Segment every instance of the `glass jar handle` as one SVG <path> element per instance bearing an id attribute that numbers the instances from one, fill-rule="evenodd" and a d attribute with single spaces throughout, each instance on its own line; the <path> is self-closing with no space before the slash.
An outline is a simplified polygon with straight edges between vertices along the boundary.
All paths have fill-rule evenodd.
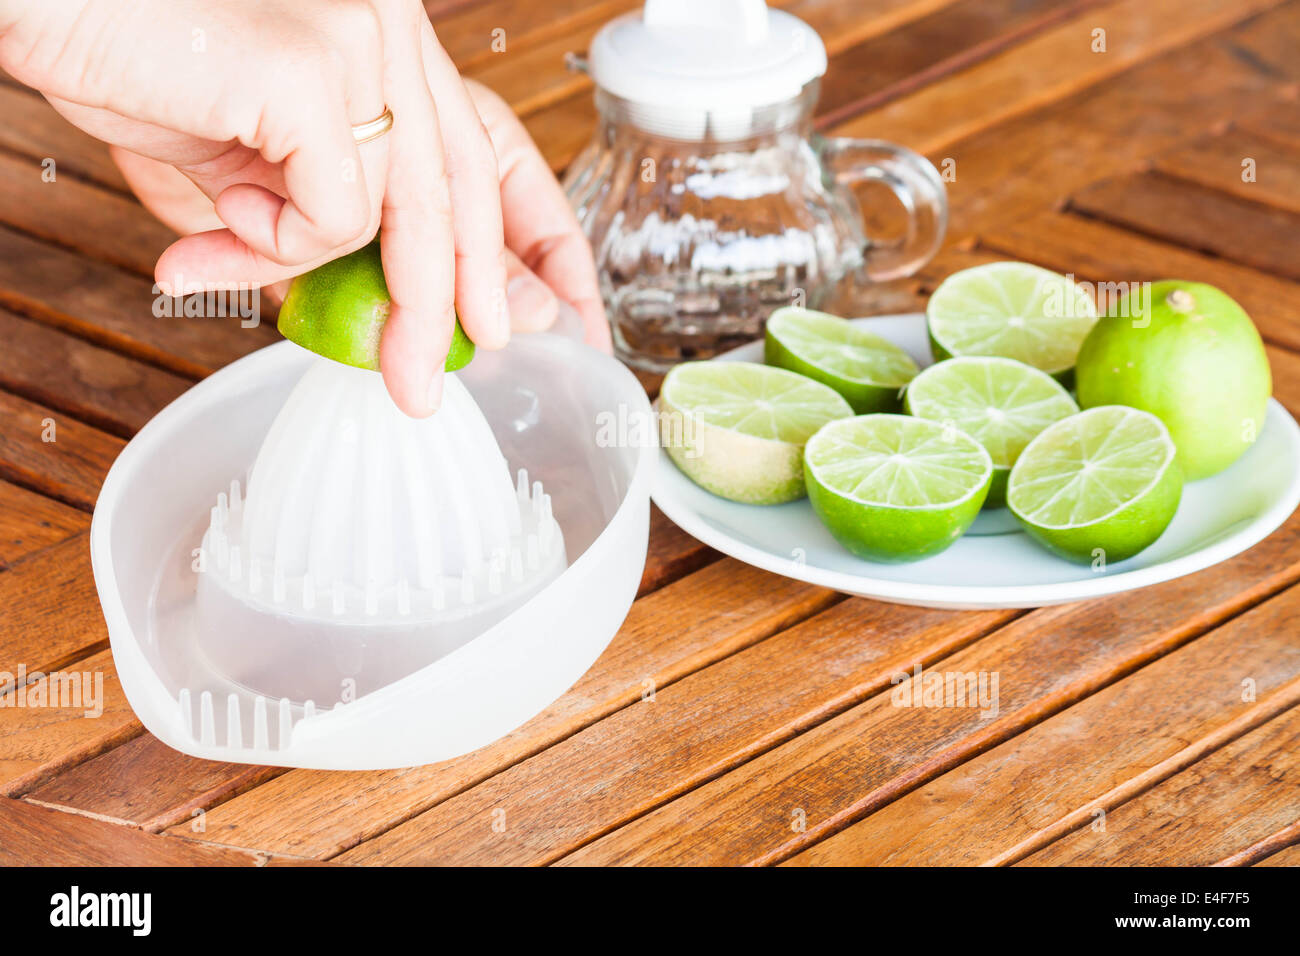
<path id="1" fill-rule="evenodd" d="M 893 240 L 867 242 L 862 270 L 868 280 L 879 282 L 911 275 L 928 262 L 939 249 L 946 231 L 948 209 L 945 187 L 937 170 L 925 157 L 909 149 L 885 141 L 847 138 L 826 138 L 818 141 L 818 151 L 824 167 L 837 184 L 849 186 L 866 181 L 880 181 L 892 190 L 909 215 L 905 235 Z"/>

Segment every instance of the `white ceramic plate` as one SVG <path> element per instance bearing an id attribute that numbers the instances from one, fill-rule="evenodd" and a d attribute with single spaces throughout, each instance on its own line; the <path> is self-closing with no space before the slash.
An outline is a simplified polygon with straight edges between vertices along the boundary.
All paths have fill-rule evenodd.
<path id="1" fill-rule="evenodd" d="M 661 449 L 655 473 L 653 500 L 672 521 L 699 540 L 739 560 L 782 575 L 852 594 L 898 603 L 945 608 L 1033 607 L 1062 603 L 1143 587 L 1207 568 L 1251 547 L 1280 526 L 1300 504 L 1300 428 L 1278 401 L 1270 400 L 1265 424 L 1256 443 L 1235 464 L 1220 474 L 1186 485 L 1176 517 L 1158 541 L 1139 555 L 1099 571 L 1052 556 L 1021 532 L 1006 508 L 982 514 L 965 536 L 942 554 L 911 564 L 880 564 L 856 558 L 840 546 L 815 516 L 806 499 L 779 506 L 743 505 L 710 494 L 688 480 Z M 923 314 L 856 319 L 859 324 L 905 348 L 922 367 L 932 363 Z M 717 359 L 762 362 L 763 343 L 754 341 Z"/>

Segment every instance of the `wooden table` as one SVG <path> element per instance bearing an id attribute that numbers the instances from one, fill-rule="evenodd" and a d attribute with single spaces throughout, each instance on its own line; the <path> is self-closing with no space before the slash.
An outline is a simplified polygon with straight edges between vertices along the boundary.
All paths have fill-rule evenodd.
<path id="1" fill-rule="evenodd" d="M 705 549 L 655 513 L 642 595 L 608 650 L 580 682 L 541 716 L 493 746 L 449 763 L 390 772 L 329 773 L 210 763 L 177 754 L 146 733 L 121 694 L 91 576 L 86 535 L 100 481 L 127 438 L 195 380 L 276 338 L 272 328 L 153 317 L 149 274 L 170 235 L 131 199 L 104 148 L 62 123 L 37 95 L 6 82 L 0 94 L 0 671 L 95 670 L 105 676 L 104 714 L 92 720 L 71 709 L 0 707 L 0 862 L 39 863 L 704 863 L 813 864 L 1300 863 L 1300 518 L 1221 567 L 1132 594 L 1038 611 L 945 612 L 871 603 L 770 575 Z M 904 142 L 955 169 L 948 245 L 918 279 L 892 285 L 867 306 L 878 312 L 917 307 L 939 278 L 969 263 L 1017 257 L 1089 280 L 1204 279 L 1245 304 L 1267 341 L 1278 399 L 1300 414 L 1300 0 L 788 0 L 782 4 L 821 31 L 832 56 L 819 113 L 823 130 Z M 588 80 L 563 71 L 562 58 L 632 0 L 436 0 L 429 4 L 443 40 L 463 68 L 511 100 L 558 170 L 583 146 L 594 120 Z M 901 708 L 891 704 L 891 677 L 919 665 L 931 670 L 998 673 L 1000 704 L 996 717 L 968 708 Z M 41 181 L 44 158 L 55 160 L 57 182 Z M 491 50 L 494 29 L 505 29 L 506 53 Z"/>

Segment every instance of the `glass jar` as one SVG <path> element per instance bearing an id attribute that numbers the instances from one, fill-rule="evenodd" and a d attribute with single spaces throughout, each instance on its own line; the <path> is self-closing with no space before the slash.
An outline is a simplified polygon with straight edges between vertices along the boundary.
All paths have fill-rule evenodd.
<path id="1" fill-rule="evenodd" d="M 777 307 L 793 304 L 817 309 L 850 277 L 857 288 L 913 273 L 932 256 L 942 242 L 947 212 L 945 190 L 938 172 L 923 156 L 884 141 L 819 137 L 812 130 L 812 115 L 819 91 L 814 78 L 795 96 L 773 104 L 742 110 L 685 108 L 636 102 L 596 87 L 599 124 L 592 141 L 569 168 L 564 185 L 593 249 L 618 356 L 634 368 L 662 373 L 681 360 L 708 357 L 760 336 L 767 316 Z M 852 186 L 874 180 L 890 188 L 902 204 L 909 224 L 901 237 L 880 241 L 864 234 L 863 215 Z"/>

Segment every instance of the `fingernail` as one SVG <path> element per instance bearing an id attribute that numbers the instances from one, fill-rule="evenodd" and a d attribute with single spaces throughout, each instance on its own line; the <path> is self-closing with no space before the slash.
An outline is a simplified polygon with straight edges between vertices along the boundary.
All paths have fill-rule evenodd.
<path id="1" fill-rule="evenodd" d="M 507 298 L 511 314 L 517 317 L 523 327 L 532 327 L 537 313 L 549 308 L 553 294 L 546 285 L 530 273 L 521 273 L 512 278 L 507 285 Z"/>
<path id="2" fill-rule="evenodd" d="M 441 405 L 443 395 L 444 373 L 443 368 L 436 368 L 428 385 L 427 400 L 429 415 L 437 412 Z"/>

